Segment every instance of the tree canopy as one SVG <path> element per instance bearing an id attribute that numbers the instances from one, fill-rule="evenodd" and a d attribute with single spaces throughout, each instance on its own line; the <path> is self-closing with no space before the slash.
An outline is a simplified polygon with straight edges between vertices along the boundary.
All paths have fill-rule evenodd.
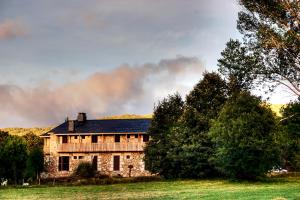
<path id="1" fill-rule="evenodd" d="M 212 127 L 210 130 L 210 135 L 215 144 L 216 151 L 214 160 L 219 170 L 230 177 L 242 179 L 254 179 L 259 176 L 263 175 L 274 166 L 279 165 L 279 147 L 276 141 L 276 124 L 275 117 L 270 108 L 265 105 L 258 97 L 253 96 L 248 92 L 241 92 L 241 93 L 229 99 L 222 109 L 217 119 L 213 123 Z"/>
<path id="2" fill-rule="evenodd" d="M 223 52 L 223 59 L 219 60 L 219 64 L 222 66 L 221 71 L 226 74 L 228 72 L 236 74 L 239 72 L 237 77 L 244 80 L 243 83 L 255 80 L 261 85 L 263 83 L 267 85 L 270 90 L 273 90 L 276 86 L 280 84 L 285 86 L 296 95 L 300 96 L 300 19 L 299 14 L 300 6 L 300 2 L 295 0 L 289 1 L 267 0 L 240 0 L 239 3 L 245 8 L 239 14 L 237 27 L 244 37 L 242 42 L 232 40 L 227 43 L 227 47 Z M 232 62 L 227 62 L 230 58 Z"/>

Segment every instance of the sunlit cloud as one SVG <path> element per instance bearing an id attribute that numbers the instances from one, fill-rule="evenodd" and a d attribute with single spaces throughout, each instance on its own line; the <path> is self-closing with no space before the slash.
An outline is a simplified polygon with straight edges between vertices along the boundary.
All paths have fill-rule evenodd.
<path id="1" fill-rule="evenodd" d="M 61 122 L 67 116 L 73 116 L 80 111 L 87 112 L 91 118 L 112 114 L 135 113 L 151 113 L 154 105 L 159 98 L 164 98 L 162 91 L 171 93 L 177 89 L 180 93 L 185 94 L 187 88 L 179 82 L 183 76 L 189 76 L 196 74 L 200 77 L 205 68 L 199 59 L 192 57 L 178 56 L 173 59 L 164 59 L 156 63 L 148 63 L 140 65 L 134 65 L 123 64 L 108 72 L 96 72 L 85 79 L 54 87 L 47 85 L 47 82 L 38 84 L 35 88 L 26 88 L 14 85 L 0 85 L 0 119 L 2 122 L 1 126 L 15 126 L 15 124 L 10 124 L 14 118 L 20 119 L 24 119 L 25 124 L 18 122 L 20 126 L 34 126 L 38 125 L 42 126 L 54 124 Z M 157 94 L 162 94 L 161 96 L 157 96 Z"/>

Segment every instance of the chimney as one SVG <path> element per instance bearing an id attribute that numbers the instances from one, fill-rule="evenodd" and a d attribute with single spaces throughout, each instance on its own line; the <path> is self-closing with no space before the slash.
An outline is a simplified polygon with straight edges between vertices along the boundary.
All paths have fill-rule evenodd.
<path id="1" fill-rule="evenodd" d="M 68 132 L 74 132 L 75 130 L 75 121 L 73 120 L 69 120 L 68 123 Z"/>
<path id="2" fill-rule="evenodd" d="M 86 113 L 78 113 L 77 120 L 78 122 L 83 123 L 86 121 L 87 117 L 86 118 Z"/>

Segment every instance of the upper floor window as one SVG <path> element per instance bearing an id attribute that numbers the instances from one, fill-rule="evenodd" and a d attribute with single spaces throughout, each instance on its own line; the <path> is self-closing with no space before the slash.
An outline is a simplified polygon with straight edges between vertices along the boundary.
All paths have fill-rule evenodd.
<path id="1" fill-rule="evenodd" d="M 85 139 L 85 136 L 81 136 L 82 139 Z"/>
<path id="2" fill-rule="evenodd" d="M 149 135 L 143 135 L 143 142 L 148 142 L 149 140 Z"/>
<path id="3" fill-rule="evenodd" d="M 97 143 L 98 141 L 98 136 L 96 135 L 92 135 L 92 143 Z"/>
<path id="4" fill-rule="evenodd" d="M 77 136 L 74 136 L 75 139 L 77 139 Z"/>
<path id="5" fill-rule="evenodd" d="M 135 138 L 138 138 L 138 134 L 135 134 Z"/>
<path id="6" fill-rule="evenodd" d="M 68 136 L 62 136 L 62 143 L 68 143 Z"/>
<path id="7" fill-rule="evenodd" d="M 115 142 L 120 142 L 120 135 L 115 135 Z"/>

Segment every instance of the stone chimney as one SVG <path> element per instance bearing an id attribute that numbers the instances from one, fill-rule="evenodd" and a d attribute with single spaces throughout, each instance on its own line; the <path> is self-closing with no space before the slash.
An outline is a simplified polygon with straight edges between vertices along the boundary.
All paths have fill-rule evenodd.
<path id="1" fill-rule="evenodd" d="M 83 123 L 87 120 L 86 113 L 78 113 L 77 120 L 79 123 Z"/>
<path id="2" fill-rule="evenodd" d="M 68 132 L 75 132 L 75 121 L 73 120 L 69 120 L 68 123 Z"/>

